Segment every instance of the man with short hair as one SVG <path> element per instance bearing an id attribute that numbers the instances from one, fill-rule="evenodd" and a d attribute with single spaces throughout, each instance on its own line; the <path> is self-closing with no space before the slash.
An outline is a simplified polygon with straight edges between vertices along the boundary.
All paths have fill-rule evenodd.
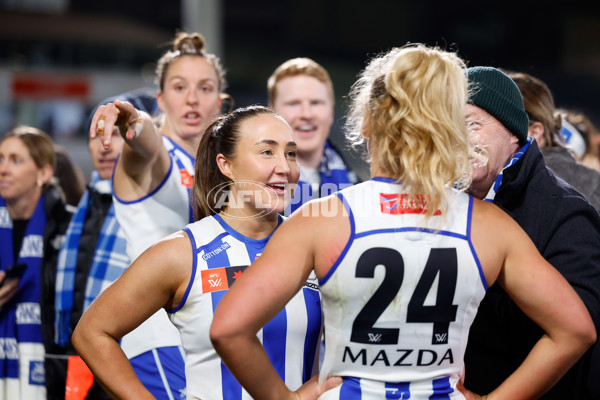
<path id="1" fill-rule="evenodd" d="M 313 198 L 325 196 L 357 182 L 356 174 L 349 170 L 341 156 L 327 139 L 334 121 L 334 106 L 335 102 L 332 82 L 328 73 L 321 65 L 308 58 L 295 58 L 286 61 L 278 67 L 269 78 L 267 86 L 269 106 L 282 116 L 291 126 L 297 146 L 299 164 L 301 173 L 300 180 L 288 211 L 292 212 L 305 202 Z"/>
<path id="2" fill-rule="evenodd" d="M 566 279 L 582 299 L 598 329 L 600 322 L 600 217 L 591 204 L 578 192 L 565 182 L 554 175 L 545 165 L 543 157 L 535 141 L 527 137 L 529 121 L 518 86 L 505 74 L 493 67 L 473 67 L 466 70 L 473 93 L 465 109 L 465 122 L 476 151 L 482 156 L 473 160 L 473 180 L 469 191 L 474 197 L 492 202 L 508 213 L 528 234 L 540 252 Z M 544 332 L 523 313 L 498 284 L 494 284 L 487 292 L 471 328 L 465 355 L 465 387 L 476 393 L 486 394 L 495 388 L 517 368 Z M 588 374 L 591 355 L 590 350 L 545 394 L 542 399 L 592 399 Z"/>

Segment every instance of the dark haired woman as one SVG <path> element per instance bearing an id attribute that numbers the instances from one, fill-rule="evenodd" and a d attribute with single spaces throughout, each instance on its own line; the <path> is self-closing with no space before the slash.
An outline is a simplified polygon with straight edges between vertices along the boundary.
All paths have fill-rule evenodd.
<path id="1" fill-rule="evenodd" d="M 194 180 L 194 212 L 198 220 L 146 250 L 117 281 L 103 293 L 84 315 L 74 333 L 73 343 L 96 377 L 118 398 L 144 398 L 147 393 L 134 374 L 118 344 L 120 338 L 162 307 L 167 310 L 173 323 L 179 330 L 186 353 L 187 397 L 195 399 L 249 399 L 248 395 L 224 366 L 212 347 L 208 334 L 213 312 L 221 298 L 251 263 L 262 254 L 262 250 L 282 219 L 279 213 L 283 211 L 299 178 L 299 169 L 296 159 L 296 147 L 290 126 L 269 108 L 256 106 L 239 109 L 218 119 L 210 125 L 202 138 L 197 156 Z M 305 281 L 283 311 L 270 321 L 259 334 L 282 379 L 292 388 L 296 389 L 313 376 L 318 357 L 321 329 L 320 295 L 315 285 Z M 307 385 L 313 391 L 316 385 Z"/>

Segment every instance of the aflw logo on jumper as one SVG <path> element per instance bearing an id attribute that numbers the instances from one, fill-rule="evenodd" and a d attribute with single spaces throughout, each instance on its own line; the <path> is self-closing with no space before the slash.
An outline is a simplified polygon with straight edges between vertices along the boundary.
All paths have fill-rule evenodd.
<path id="1" fill-rule="evenodd" d="M 29 235 L 24 237 L 22 246 L 21 250 L 19 254 L 20 257 L 43 257 L 43 237 L 40 235 Z"/>
<path id="2" fill-rule="evenodd" d="M 441 333 L 443 334 L 438 333 L 434 333 L 434 339 L 432 344 L 447 344 L 448 342 L 448 338 L 447 333 Z"/>
<path id="3" fill-rule="evenodd" d="M 202 293 L 208 293 L 218 291 L 227 290 L 238 279 L 248 266 L 230 266 L 226 267 L 204 270 L 201 271 L 202 285 Z"/>
<path id="4" fill-rule="evenodd" d="M 419 195 L 399 194 L 395 193 L 391 194 L 380 193 L 380 202 L 381 212 L 385 214 L 399 215 L 400 214 L 425 214 L 427 211 L 427 202 L 423 195 Z M 441 215 L 441 210 L 436 210 L 433 215 Z"/>
<path id="5" fill-rule="evenodd" d="M 380 334 L 368 333 L 369 338 L 369 342 L 373 342 L 377 343 L 381 341 L 382 335 Z"/>

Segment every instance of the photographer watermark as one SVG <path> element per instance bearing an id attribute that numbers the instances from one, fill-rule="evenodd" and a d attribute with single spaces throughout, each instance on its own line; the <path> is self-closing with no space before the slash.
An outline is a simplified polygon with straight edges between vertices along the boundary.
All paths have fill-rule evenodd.
<path id="1" fill-rule="evenodd" d="M 209 207 L 215 214 L 221 213 L 231 218 L 238 219 L 251 219 L 258 218 L 276 211 L 276 212 L 283 211 L 284 204 L 288 204 L 296 184 L 283 184 L 271 185 L 249 180 L 241 180 L 239 181 L 222 183 L 209 191 L 206 200 Z M 245 210 L 245 213 L 240 213 L 239 210 Z M 252 210 L 249 214 L 246 211 Z"/>
<path id="2" fill-rule="evenodd" d="M 340 185 L 327 183 L 320 186 L 320 191 L 315 191 L 307 184 L 298 185 L 289 183 L 271 184 L 248 180 L 232 182 L 225 182 L 212 189 L 207 196 L 207 203 L 212 212 L 216 214 L 220 213 L 234 219 L 248 220 L 261 217 L 275 212 L 290 216 L 290 210 L 303 203 L 308 203 L 319 198 L 323 201 L 313 201 L 310 206 L 303 206 L 300 212 L 304 215 L 309 215 L 325 217 L 334 217 L 340 214 L 350 216 L 347 208 L 339 197 L 334 201 L 322 199 L 350 186 L 351 184 Z M 353 201 L 357 207 L 353 212 L 361 215 L 396 214 L 406 214 L 425 215 L 427 208 L 425 197 L 405 194 L 390 193 L 365 192 Z M 437 211 L 434 215 L 439 215 Z"/>

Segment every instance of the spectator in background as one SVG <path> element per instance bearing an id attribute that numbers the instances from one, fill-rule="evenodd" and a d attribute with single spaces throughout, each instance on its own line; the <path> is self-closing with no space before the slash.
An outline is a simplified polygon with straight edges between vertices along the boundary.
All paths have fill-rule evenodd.
<path id="1" fill-rule="evenodd" d="M 55 275 L 57 256 L 73 211 L 65 204 L 60 189 L 54 182 L 55 153 L 52 140 L 47 134 L 33 127 L 19 126 L 6 134 L 0 142 L 0 337 L 2 350 L 0 360 L 0 399 L 46 400 L 44 369 L 44 349 L 42 337 L 42 325 L 53 317 L 40 311 L 40 304 L 54 303 L 54 290 L 45 290 L 41 282 Z"/>
<path id="2" fill-rule="evenodd" d="M 319 64 L 308 58 L 293 58 L 278 66 L 268 80 L 267 86 L 269 106 L 285 118 L 292 128 L 298 147 L 298 158 L 301 174 L 299 183 L 287 213 L 291 213 L 309 199 L 328 195 L 342 188 L 347 187 L 357 182 L 356 174 L 349 169 L 339 153 L 328 139 L 334 120 L 334 109 L 335 101 L 333 85 L 328 72 Z"/>
<path id="3" fill-rule="evenodd" d="M 56 164 L 54 174 L 65 196 L 66 203 L 74 207 L 76 207 L 86 189 L 86 184 L 80 167 L 72 159 L 63 147 L 55 144 Z"/>
<path id="4" fill-rule="evenodd" d="M 600 323 L 600 215 L 582 195 L 552 173 L 546 166 L 536 141 L 532 137 L 528 138 L 529 120 L 519 88 L 506 74 L 493 67 L 471 67 L 466 71 L 474 92 L 465 108 L 465 122 L 475 149 L 482 155 L 483 161 L 473 158 L 473 180 L 468 191 L 475 197 L 494 203 L 508 213 L 526 232 L 544 258 L 564 276 L 584 302 L 598 330 Z M 542 329 L 524 314 L 499 285 L 495 284 L 489 288 L 480 306 L 470 331 L 465 356 L 465 386 L 476 393 L 489 393 L 508 377 L 527 356 L 543 333 Z M 590 399 L 588 376 L 591 351 L 588 351 L 541 399 Z"/>
<path id="5" fill-rule="evenodd" d="M 587 151 L 587 144 L 585 139 L 581 133 L 556 111 L 555 112 L 555 117 L 561 123 L 561 127 L 559 131 L 559 136 L 567 149 L 571 152 L 572 156 L 578 161 L 581 161 Z"/>
<path id="6" fill-rule="evenodd" d="M 111 186 L 111 178 L 115 164 L 124 142 L 122 137 L 117 133 L 111 136 L 111 145 L 109 149 L 105 149 L 99 138 L 89 140 L 88 146 L 94 170 L 86 190 L 66 233 L 66 239 L 59 254 L 56 279 L 42 283 L 56 290 L 55 304 L 42 304 L 45 314 L 55 314 L 54 322 L 43 327 L 46 352 L 46 383 L 48 400 L 61 400 L 65 398 L 66 391 L 77 392 L 85 399 L 109 399 L 110 397 L 93 379 L 91 373 L 77 355 L 71 341 L 71 335 L 82 314 L 102 291 L 118 278 L 129 265 L 129 259 L 126 253 L 126 240 L 115 216 Z M 155 103 L 155 95 L 144 90 L 136 90 L 105 100 L 99 104 L 105 104 L 118 98 L 135 104 L 148 113 L 154 113 Z M 93 111 L 88 120 L 86 131 L 88 133 Z M 74 372 L 78 370 L 89 373 L 79 376 Z M 87 381 L 81 378 L 87 376 Z"/>
<path id="7" fill-rule="evenodd" d="M 600 134 L 592 122 L 583 112 L 570 109 L 559 108 L 555 111 L 561 118 L 563 122 L 563 126 L 562 131 L 571 127 L 579 133 L 583 138 L 585 145 L 585 152 L 579 159 L 583 164 L 600 171 Z"/>
<path id="8" fill-rule="evenodd" d="M 525 109 L 529 119 L 528 136 L 535 138 L 544 158 L 545 164 L 559 177 L 571 185 L 587 198 L 596 209 L 600 211 L 600 172 L 578 162 L 574 156 L 576 154 L 582 157 L 585 153 L 585 144 L 581 135 L 570 124 L 569 135 L 561 134 L 562 117 L 556 113 L 553 97 L 549 88 L 543 81 L 529 74 L 521 72 L 509 72 L 508 76 L 516 83 L 522 95 Z M 565 142 L 566 137 L 570 138 L 571 147 Z"/>
<path id="9" fill-rule="evenodd" d="M 204 39 L 201 34 L 180 32 L 176 35 L 172 49 L 164 53 L 157 63 L 156 78 L 159 89 L 156 98 L 161 113 L 157 121 L 141 110 L 135 109 L 131 103 L 118 100 L 98 107 L 92 119 L 90 133 L 91 140 L 99 136 L 106 149 L 110 149 L 112 134 L 120 134 L 125 141 L 113 175 L 113 201 L 116 217 L 127 240 L 127 255 L 132 262 L 146 249 L 164 237 L 180 229 L 193 220 L 190 193 L 193 182 L 195 158 L 203 132 L 220 111 L 226 85 L 225 73 L 217 56 L 204 50 Z M 122 348 L 143 384 L 157 399 L 177 397 L 185 390 L 185 380 L 183 350 L 179 333 L 169 320 L 165 311 L 161 309 L 136 329 L 124 336 L 121 342 Z M 158 129 L 149 129 L 147 125 L 158 125 Z M 118 126 L 120 130 L 113 132 L 112 126 Z M 148 368 L 149 363 L 154 363 L 152 369 Z M 166 373 L 159 376 L 161 370 Z"/>

